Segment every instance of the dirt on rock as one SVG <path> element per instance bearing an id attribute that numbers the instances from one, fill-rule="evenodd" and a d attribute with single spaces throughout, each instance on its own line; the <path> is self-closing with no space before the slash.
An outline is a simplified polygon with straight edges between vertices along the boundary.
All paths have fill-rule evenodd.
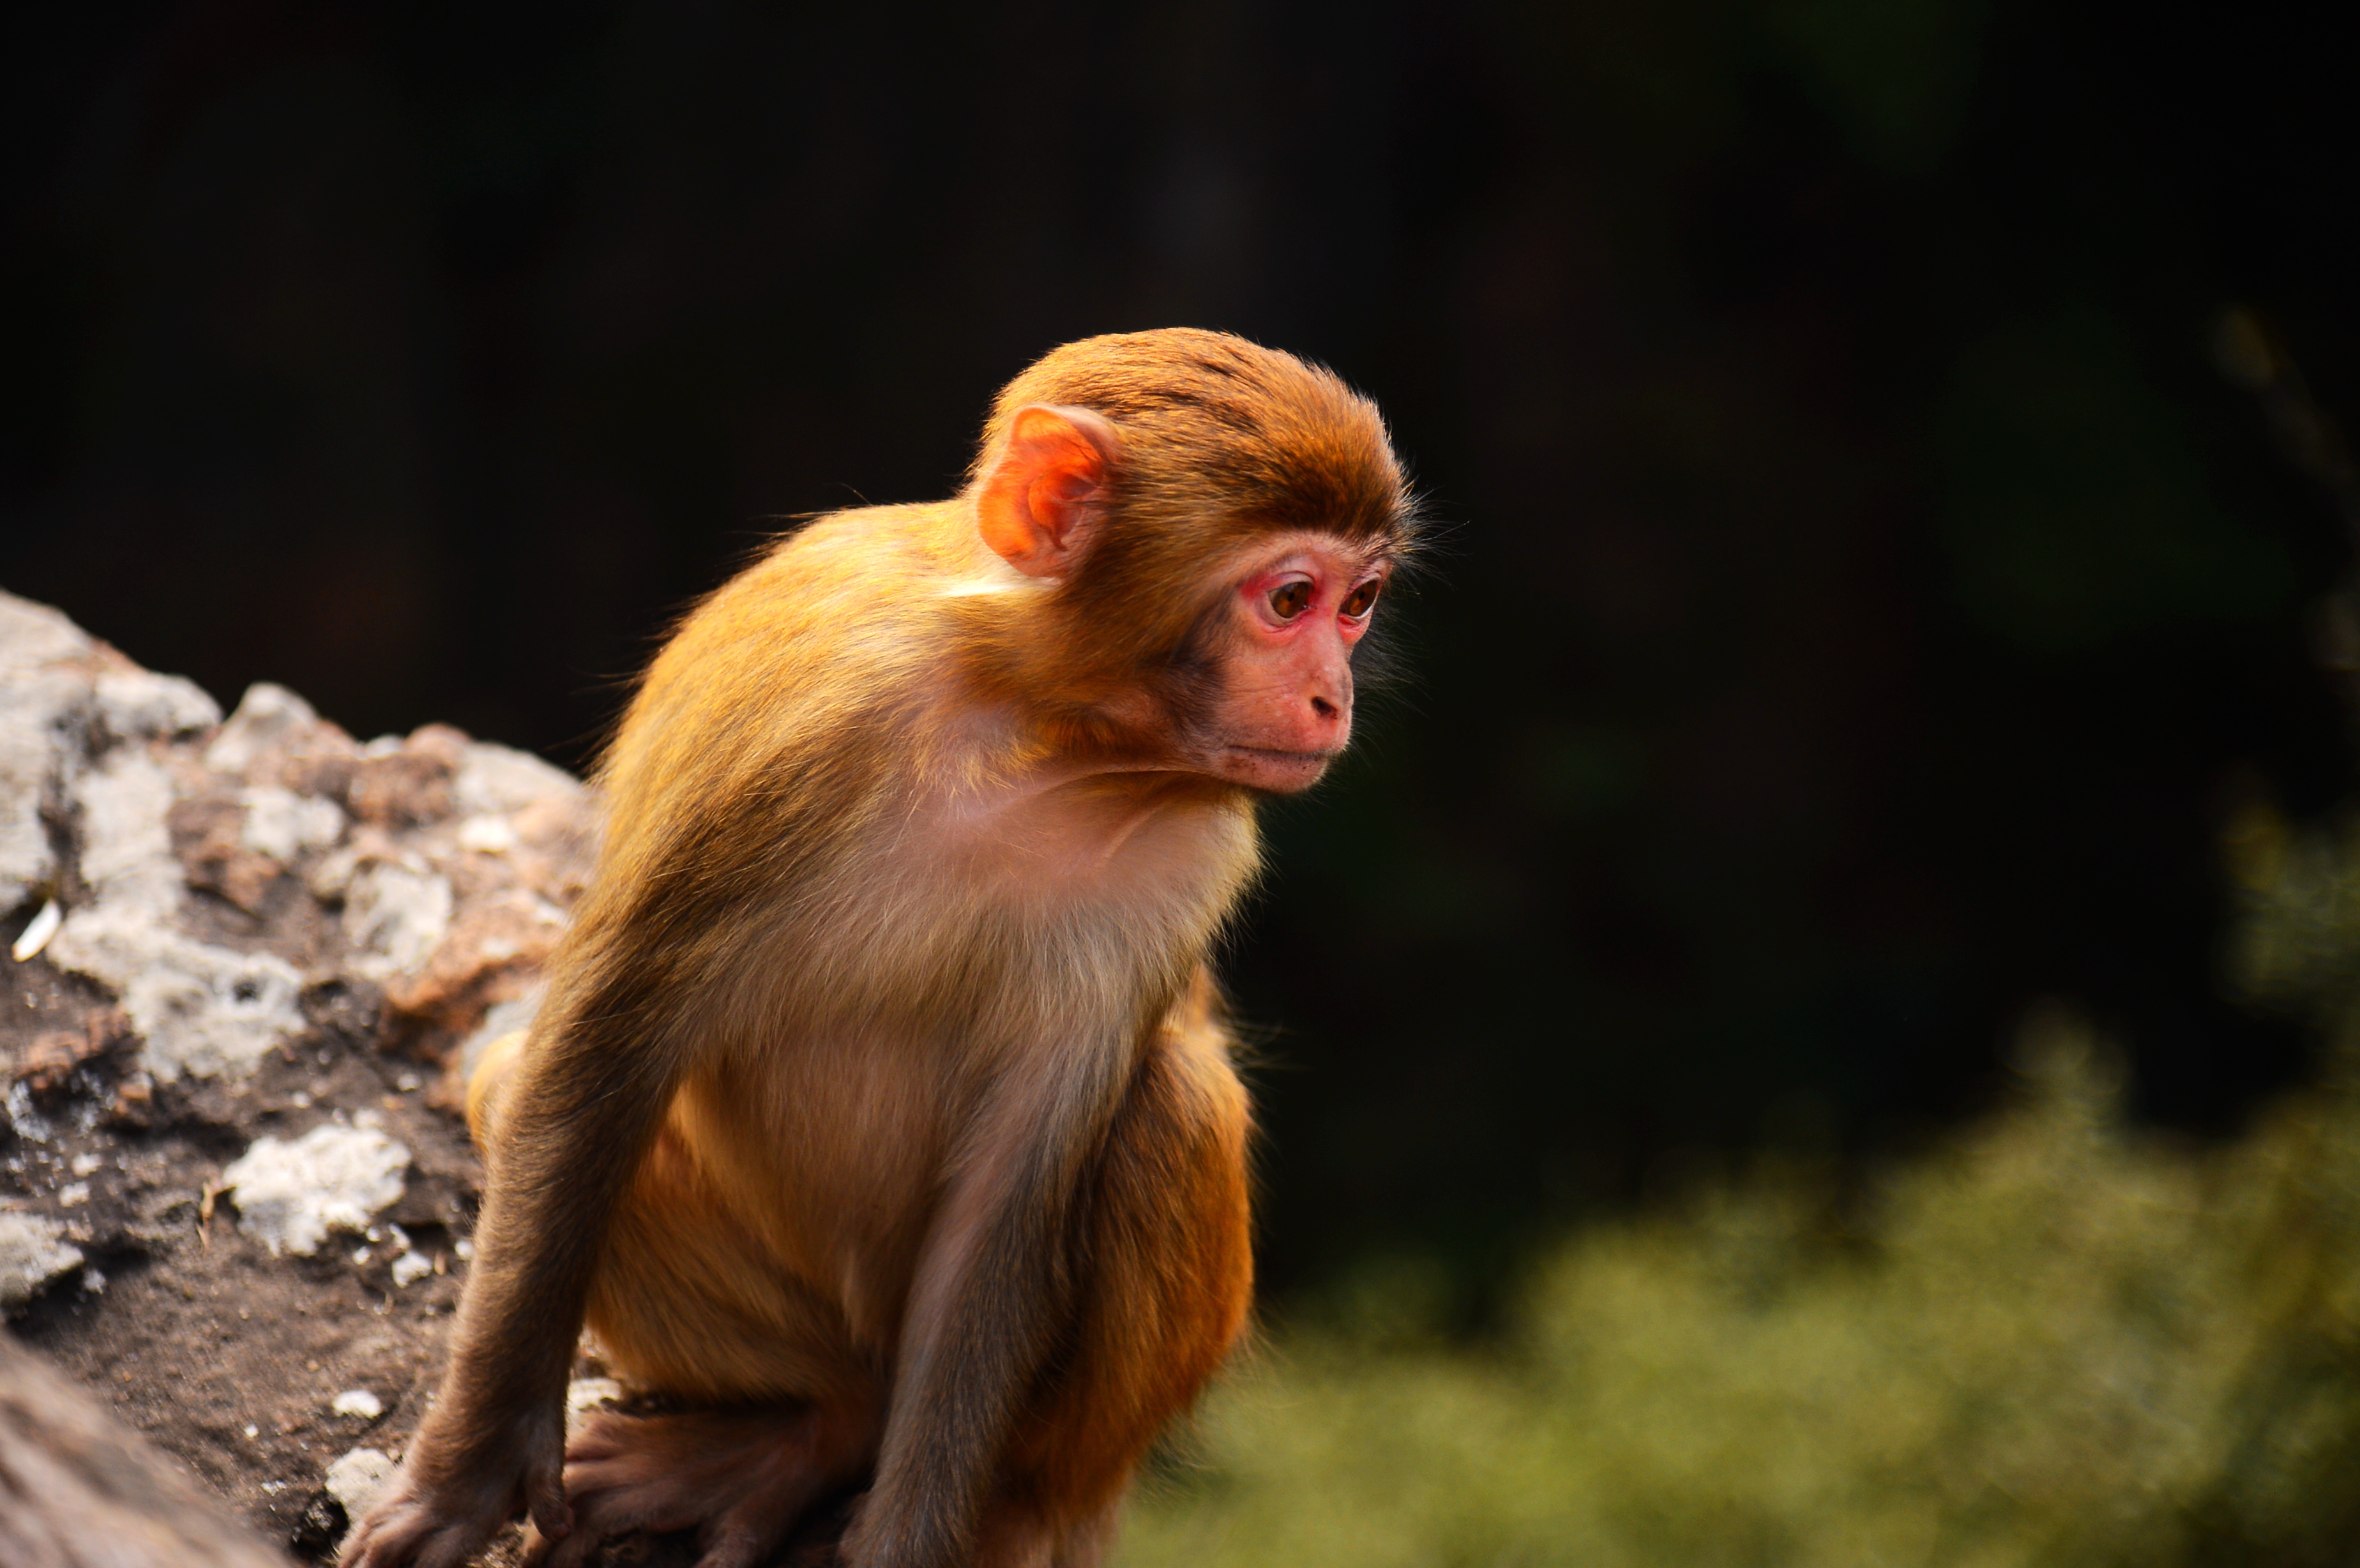
<path id="1" fill-rule="evenodd" d="M 17 1337 L 85 1385 L 261 1531 L 302 1559 L 327 1556 L 387 1461 L 399 1461 L 436 1381 L 464 1274 L 482 1171 L 456 1110 L 457 1065 L 473 1041 L 529 1021 L 539 972 L 591 869 L 595 809 L 578 781 L 527 755 L 441 726 L 361 744 L 279 688 L 257 685 L 228 716 L 191 683 L 144 670 L 47 608 L 0 593 L 0 946 L 8 946 L 0 1026 L 0 1298 Z"/>

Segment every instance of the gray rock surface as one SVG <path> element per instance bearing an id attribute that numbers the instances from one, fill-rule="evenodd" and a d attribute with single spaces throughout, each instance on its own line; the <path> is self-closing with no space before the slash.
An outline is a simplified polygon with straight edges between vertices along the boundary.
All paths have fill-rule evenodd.
<path id="1" fill-rule="evenodd" d="M 0 594 L 0 910 L 13 909 L 53 881 L 57 866 L 43 811 L 54 802 L 69 761 L 77 752 L 75 730 L 88 722 L 96 672 L 89 665 L 95 646 L 62 615 L 49 608 Z"/>
<path id="2" fill-rule="evenodd" d="M 389 1456 L 373 1448 L 356 1447 L 343 1454 L 326 1469 L 323 1490 L 343 1508 L 348 1518 L 358 1518 L 384 1488 L 396 1468 Z"/>
<path id="3" fill-rule="evenodd" d="M 222 1171 L 220 1189 L 236 1203 L 242 1227 L 263 1242 L 272 1254 L 314 1255 L 333 1229 L 366 1234 L 374 1217 L 400 1200 L 410 1151 L 384 1132 L 381 1123 L 364 1111 L 361 1125 L 322 1124 L 290 1143 L 266 1135 Z"/>
<path id="4" fill-rule="evenodd" d="M 0 1313 L 20 1313 L 45 1285 L 84 1263 L 83 1253 L 65 1240 L 66 1229 L 60 1222 L 37 1215 L 0 1212 Z"/>
<path id="5" fill-rule="evenodd" d="M 52 610 L 0 593 L 0 958 L 11 985 L 0 992 L 0 1305 L 12 1329 L 275 1540 L 314 1560 L 329 1555 L 348 1515 L 322 1472 L 363 1437 L 386 1465 L 399 1456 L 423 1413 L 466 1270 L 481 1170 L 459 1116 L 458 1046 L 487 1023 L 528 1019 L 544 964 L 589 874 L 596 825 L 590 794 L 546 762 L 437 725 L 360 744 L 282 686 L 256 685 L 229 715 L 186 680 L 145 671 Z M 12 1564 L 6 1485 L 0 1475 L 0 1563 Z"/>

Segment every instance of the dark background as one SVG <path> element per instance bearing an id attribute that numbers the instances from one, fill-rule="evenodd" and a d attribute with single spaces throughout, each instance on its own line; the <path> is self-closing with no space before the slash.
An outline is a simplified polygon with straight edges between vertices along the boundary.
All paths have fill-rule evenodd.
<path id="1" fill-rule="evenodd" d="M 361 735 L 440 719 L 581 766 L 662 626 L 791 513 L 949 491 L 994 387 L 1051 344 L 1096 332 L 1182 322 L 1227 328 L 1328 361 L 1384 405 L 1444 530 L 1424 585 L 1389 608 L 1413 674 L 1380 703 L 1341 779 L 1272 816 L 1275 869 L 1229 965 L 1262 1051 L 1271 1277 L 1301 1285 L 1373 1248 L 1436 1252 L 1479 1285 L 1568 1215 L 1638 1198 L 1765 1139 L 1889 1152 L 1991 1101 L 2013 1018 L 2045 995 L 2086 1007 L 2129 1051 L 2143 1116 L 2217 1134 L 2309 1065 L 2301 1038 L 2223 1001 L 2214 951 L 2228 907 L 2214 848 L 2225 811 L 2266 797 L 2315 817 L 2349 784 L 2347 728 L 2305 633 L 2350 563 L 2335 503 L 2214 350 L 2224 310 L 2245 307 L 2294 354 L 2322 410 L 2350 409 L 2360 368 L 2352 28 L 2328 6 L 1871 0 L 1589 0 L 1588 4 L 770 6 L 707 1 L 630 5 L 80 5 L 28 13 L 0 59 L 6 238 L 0 275 L 0 585 L 58 604 L 148 665 L 190 673 L 229 703 L 250 680 L 284 681 Z"/>

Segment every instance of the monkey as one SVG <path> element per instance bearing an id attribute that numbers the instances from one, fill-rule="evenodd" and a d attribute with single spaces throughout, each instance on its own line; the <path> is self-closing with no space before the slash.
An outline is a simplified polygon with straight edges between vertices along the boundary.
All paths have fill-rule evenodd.
<path id="1" fill-rule="evenodd" d="M 1246 1328 L 1252 1290 L 1248 1100 L 1209 958 L 1260 867 L 1257 806 L 1317 782 L 1351 736 L 1354 654 L 1419 531 L 1406 477 L 1377 408 L 1328 370 L 1224 332 L 1172 329 L 1089 338 L 1049 352 L 1000 391 L 964 487 L 951 501 L 845 509 L 791 532 L 690 613 L 642 677 L 595 774 L 605 818 L 598 860 L 529 1032 L 486 1052 L 467 1087 L 487 1181 L 445 1375 L 399 1472 L 344 1545 L 346 1568 L 452 1568 L 521 1509 L 532 1563 L 571 1568 L 617 1533 L 694 1529 L 705 1568 L 747 1568 L 779 1550 L 816 1507 L 853 1498 L 837 1550 L 847 1568 L 1088 1568 L 1103 1556 L 1129 1477 L 1162 1430 L 1194 1401 Z M 567 1443 L 563 1394 L 585 1325 L 615 1374 L 663 1408 L 595 1414 Z"/>

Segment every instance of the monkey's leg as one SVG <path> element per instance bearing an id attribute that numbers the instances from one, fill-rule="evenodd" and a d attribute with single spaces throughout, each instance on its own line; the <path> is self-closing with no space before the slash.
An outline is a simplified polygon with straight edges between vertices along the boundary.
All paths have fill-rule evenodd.
<path id="1" fill-rule="evenodd" d="M 816 1503 L 861 1481 L 873 1466 L 885 1401 L 879 1378 L 852 1350 L 841 1318 L 770 1256 L 758 1230 L 734 1215 L 674 1122 L 668 1122 L 647 1154 L 612 1223 L 588 1305 L 588 1325 L 625 1384 L 702 1407 L 646 1417 L 599 1411 L 568 1442 L 564 1482 L 576 1529 L 544 1558 L 535 1550 L 526 1561 L 563 1568 L 585 1560 L 597 1541 L 632 1530 L 696 1530 L 705 1553 L 699 1568 L 740 1568 L 768 1559 Z"/>
<path id="2" fill-rule="evenodd" d="M 1071 1352 L 1049 1370 L 1029 1415 L 1014 1434 L 997 1499 L 982 1521 L 978 1563 L 1092 1568 L 1110 1541 L 1113 1517 L 1132 1470 L 1162 1430 L 1191 1403 L 1219 1366 L 1244 1327 L 1251 1292 L 1246 1095 L 1228 1059 L 1228 1040 L 1210 1015 L 1208 982 L 1164 1029 L 1158 1050 L 1144 1062 L 1109 1133 L 1075 1260 L 1080 1292 Z"/>
<path id="3" fill-rule="evenodd" d="M 526 1563 L 564 1568 L 585 1560 L 604 1540 L 632 1531 L 698 1530 L 705 1568 L 738 1568 L 762 1560 L 791 1533 L 813 1504 L 859 1481 L 872 1465 L 882 1413 L 882 1393 L 847 1347 L 844 1328 L 826 1306 L 771 1266 L 760 1238 L 727 1211 L 693 1154 L 676 1117 L 667 1117 L 615 1211 L 587 1305 L 588 1323 L 617 1373 L 633 1388 L 710 1407 L 651 1415 L 595 1411 L 568 1438 L 563 1479 L 575 1529 L 561 1541 L 549 1543 L 529 1530 Z M 468 1078 L 470 1127 L 489 1157 L 497 1144 L 523 1036 L 495 1041 Z"/>
<path id="4" fill-rule="evenodd" d="M 630 1386 L 706 1404 L 706 1408 L 641 1416 L 598 1411 L 568 1442 L 563 1479 L 575 1530 L 552 1549 L 534 1539 L 526 1563 L 574 1568 L 603 1540 L 627 1532 L 695 1530 L 705 1553 L 699 1568 L 749 1568 L 782 1544 L 814 1504 L 861 1482 L 873 1467 L 885 1402 L 878 1382 L 848 1350 L 826 1309 L 763 1264 L 759 1243 L 704 1191 L 692 1159 L 669 1128 L 658 1139 L 617 1214 L 592 1295 L 588 1320 L 618 1375 Z"/>
<path id="5" fill-rule="evenodd" d="M 575 1523 L 574 1533 L 553 1546 L 529 1530 L 525 1563 L 538 1568 L 574 1568 L 605 1540 L 626 1532 L 695 1530 L 703 1553 L 698 1568 L 748 1568 L 770 1557 L 816 1502 L 857 1482 L 873 1461 L 875 1417 L 857 1410 L 792 1404 L 640 1416 L 597 1411 L 568 1445 L 564 1480 Z"/>

